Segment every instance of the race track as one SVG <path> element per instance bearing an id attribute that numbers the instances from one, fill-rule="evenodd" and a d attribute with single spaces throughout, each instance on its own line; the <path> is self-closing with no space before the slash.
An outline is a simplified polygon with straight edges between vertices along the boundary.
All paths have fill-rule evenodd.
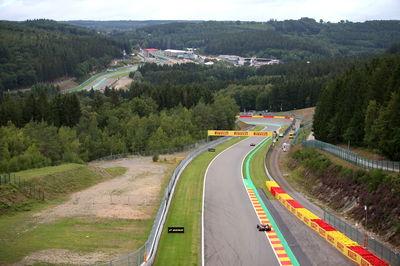
<path id="1" fill-rule="evenodd" d="M 249 137 L 221 153 L 210 164 L 205 176 L 204 197 L 204 218 L 203 227 L 204 239 L 203 262 L 206 266 L 223 265 L 280 265 L 265 234 L 256 230 L 256 225 L 259 221 L 245 188 L 242 175 L 242 164 L 245 157 L 253 148 L 250 143 L 258 144 L 265 138 Z M 346 265 L 355 265 L 311 229 L 302 223 L 276 200 L 269 200 L 259 191 L 264 203 L 270 211 L 277 224 L 297 259 L 300 265 L 323 265 L 327 266 Z M 291 120 L 258 118 L 241 118 L 242 121 L 250 124 L 267 126 L 267 131 L 275 131 L 282 125 L 291 123 Z"/>
<path id="2" fill-rule="evenodd" d="M 249 143 L 258 143 L 264 140 L 263 138 L 252 137 L 240 142 L 222 153 L 211 163 L 206 174 L 204 206 L 204 265 L 280 265 L 265 234 L 256 230 L 256 225 L 259 221 L 257 216 L 250 201 L 243 183 L 242 170 L 242 162 L 247 153 L 253 149 Z M 268 131 L 273 131 L 278 129 L 278 123 L 291 123 L 288 120 L 262 119 L 261 123 L 268 123 Z M 252 118 L 245 118 L 245 122 L 252 121 Z"/>

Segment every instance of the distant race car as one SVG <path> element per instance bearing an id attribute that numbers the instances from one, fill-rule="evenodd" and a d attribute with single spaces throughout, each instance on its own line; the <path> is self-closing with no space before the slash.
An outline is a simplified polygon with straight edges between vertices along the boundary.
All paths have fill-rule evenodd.
<path id="1" fill-rule="evenodd" d="M 256 146 L 256 144 L 255 143 L 251 143 L 250 146 Z"/>
<path id="2" fill-rule="evenodd" d="M 271 231 L 271 229 L 272 229 L 270 225 L 266 224 L 257 224 L 257 227 L 258 231 Z"/>

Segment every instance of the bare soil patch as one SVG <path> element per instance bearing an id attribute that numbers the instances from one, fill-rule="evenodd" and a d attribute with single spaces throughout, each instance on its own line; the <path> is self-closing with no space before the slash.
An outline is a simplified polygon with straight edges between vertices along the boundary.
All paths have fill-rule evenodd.
<path id="1" fill-rule="evenodd" d="M 133 80 L 134 79 L 129 78 L 129 76 L 123 76 L 125 77 L 120 77 L 115 84 L 115 89 L 128 89 Z"/>
<path id="2" fill-rule="evenodd" d="M 68 265 L 81 265 L 92 264 L 98 261 L 102 261 L 108 259 L 109 255 L 102 253 L 89 253 L 91 254 L 74 252 L 66 249 L 49 249 L 47 250 L 43 250 L 35 252 L 27 256 L 19 263 L 14 265 L 29 265 L 46 263 L 51 264 L 59 264 L 66 265 L 66 262 L 68 262 Z"/>
<path id="3" fill-rule="evenodd" d="M 154 211 L 158 206 L 162 185 L 169 176 L 168 174 L 175 166 L 178 159 L 174 156 L 163 157 L 167 158 L 169 163 L 154 163 L 150 157 L 140 157 L 126 158 L 112 161 L 98 162 L 91 163 L 91 165 L 98 167 L 114 167 L 118 166 L 128 168 L 127 172 L 121 176 L 105 182 L 100 183 L 82 191 L 72 194 L 67 202 L 40 212 L 35 215 L 41 223 L 50 222 L 62 218 L 89 216 L 93 216 L 101 218 L 132 219 L 149 219 Z"/>
<path id="4" fill-rule="evenodd" d="M 164 188 L 168 181 L 173 170 L 184 157 L 184 153 L 179 154 L 160 156 L 160 161 L 156 163 L 152 161 L 152 157 L 137 157 L 125 158 L 112 161 L 108 161 L 94 162 L 90 164 L 95 168 L 102 167 L 106 168 L 119 166 L 128 168 L 127 172 L 123 175 L 108 181 L 103 182 L 71 195 L 68 201 L 57 206 L 46 209 L 34 215 L 38 220 L 39 223 L 46 223 L 61 219 L 76 217 L 86 217 L 94 220 L 103 218 L 122 219 L 153 219 L 160 204 L 160 199 Z M 62 249 L 48 249 L 34 252 L 25 257 L 20 262 L 14 265 L 30 265 L 40 263 L 79 265 L 95 263 L 99 261 L 104 261 L 122 254 L 109 254 L 109 252 L 100 251 L 89 253 L 83 253 Z"/>

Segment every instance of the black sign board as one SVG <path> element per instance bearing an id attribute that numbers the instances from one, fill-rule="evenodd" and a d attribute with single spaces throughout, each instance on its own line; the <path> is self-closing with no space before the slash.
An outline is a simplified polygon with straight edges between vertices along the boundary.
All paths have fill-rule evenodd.
<path id="1" fill-rule="evenodd" d="M 208 151 L 211 152 L 215 152 L 215 148 L 208 148 Z"/>
<path id="2" fill-rule="evenodd" d="M 168 227 L 168 233 L 184 233 L 184 227 Z"/>

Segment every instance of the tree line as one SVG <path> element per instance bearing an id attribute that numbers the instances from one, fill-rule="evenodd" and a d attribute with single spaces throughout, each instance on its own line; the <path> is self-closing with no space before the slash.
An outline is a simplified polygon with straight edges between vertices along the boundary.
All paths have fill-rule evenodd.
<path id="1" fill-rule="evenodd" d="M 234 116 L 238 112 L 238 108 L 234 101 L 228 97 L 214 96 L 210 102 L 206 103 L 201 99 L 189 108 L 185 107 L 179 101 L 169 108 L 160 108 L 152 98 L 143 95 L 137 98 L 133 93 L 108 89 L 103 93 L 93 91 L 62 95 L 58 93 L 48 98 L 43 91 L 55 91 L 52 86 L 43 84 L 34 92 L 2 95 L 0 122 L 0 173 L 17 171 L 32 168 L 53 165 L 68 162 L 85 162 L 112 154 L 173 148 L 186 146 L 206 137 L 207 129 L 231 129 L 235 127 Z"/>
<path id="2" fill-rule="evenodd" d="M 234 54 L 244 56 L 273 57 L 286 61 L 307 60 L 312 60 L 329 57 L 344 56 L 366 56 L 381 53 L 393 43 L 400 41 L 400 34 L 398 30 L 398 21 L 393 20 L 383 21 L 370 21 L 353 23 L 349 21 L 342 21 L 338 23 L 325 22 L 321 20 L 318 22 L 311 18 L 302 18 L 298 20 L 288 20 L 280 21 L 272 20 L 265 22 L 233 21 L 210 21 L 194 22 L 186 21 L 141 27 L 132 31 L 128 30 L 114 34 L 113 37 L 130 39 L 138 48 L 181 49 L 188 47 L 198 48 L 200 52 L 213 55 L 222 54 Z"/>
<path id="3" fill-rule="evenodd" d="M 160 108 L 168 108 L 178 102 L 188 108 L 195 104 L 201 99 L 207 103 L 211 102 L 213 93 L 233 98 L 241 110 L 259 110 L 284 111 L 315 106 L 319 96 L 320 92 L 330 79 L 351 65 L 361 63 L 362 59 L 351 57 L 341 57 L 311 61 L 300 61 L 281 64 L 264 66 L 257 69 L 250 67 L 229 67 L 216 65 L 212 66 L 207 66 L 196 64 L 187 64 L 168 66 L 159 66 L 155 64 L 147 64 L 139 68 L 137 72 L 130 75 L 136 79 L 129 92 L 138 97 L 143 96 L 150 97 L 157 103 Z"/>
<path id="4" fill-rule="evenodd" d="M 393 160 L 400 160 L 400 66 L 400 54 L 397 53 L 378 56 L 370 59 L 363 64 L 349 68 L 346 72 L 332 80 L 322 92 L 318 101 L 314 118 L 314 130 L 315 134 L 318 139 L 332 143 L 351 143 L 352 145 L 363 146 L 376 150 L 386 155 Z"/>
<path id="5" fill-rule="evenodd" d="M 93 31 L 84 28 L 68 25 L 60 24 L 54 21 L 46 20 L 34 20 L 19 23 L 3 21 L 0 22 L 0 35 L 2 36 L 0 40 L 0 90 L 11 90 L 21 87 L 27 87 L 39 82 L 51 81 L 64 76 L 75 76 L 79 78 L 83 77 L 94 70 L 107 67 L 112 58 L 121 56 L 123 48 L 129 50 L 129 44 L 123 41 L 101 35 Z"/>

